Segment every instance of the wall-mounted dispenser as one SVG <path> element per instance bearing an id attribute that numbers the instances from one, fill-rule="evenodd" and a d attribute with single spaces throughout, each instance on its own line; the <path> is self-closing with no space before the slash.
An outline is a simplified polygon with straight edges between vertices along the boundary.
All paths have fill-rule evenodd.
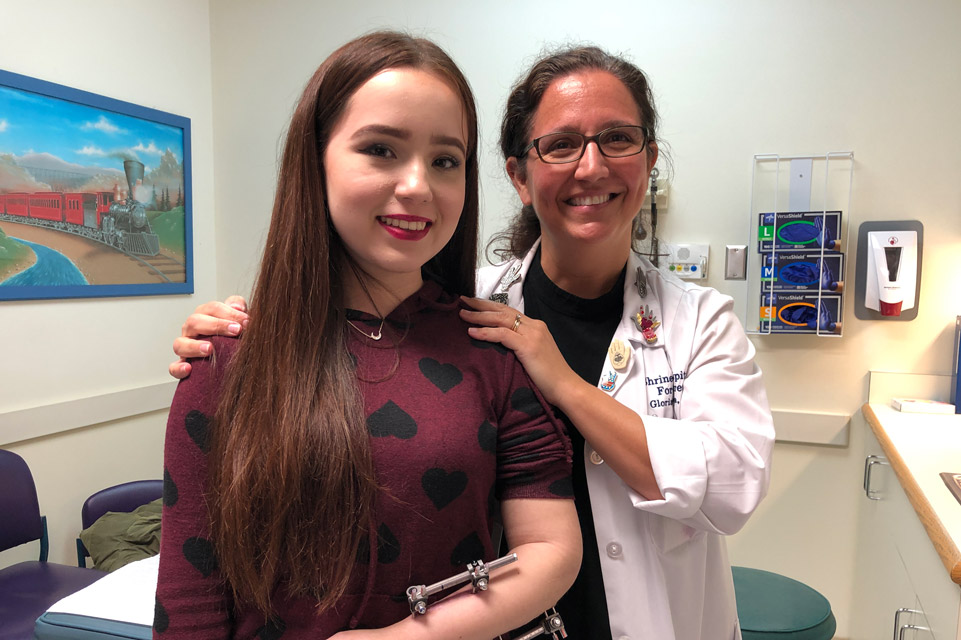
<path id="1" fill-rule="evenodd" d="M 864 320 L 913 320 L 917 315 L 920 283 L 923 227 L 919 221 L 892 221 L 888 222 L 864 222 L 859 229 L 855 301 L 855 316 Z"/>
<path id="2" fill-rule="evenodd" d="M 915 308 L 917 264 L 917 233 L 913 231 L 896 231 L 892 232 L 874 231 L 868 233 L 868 261 L 866 277 L 865 307 L 878 311 L 884 316 L 900 316 L 902 312 Z"/>

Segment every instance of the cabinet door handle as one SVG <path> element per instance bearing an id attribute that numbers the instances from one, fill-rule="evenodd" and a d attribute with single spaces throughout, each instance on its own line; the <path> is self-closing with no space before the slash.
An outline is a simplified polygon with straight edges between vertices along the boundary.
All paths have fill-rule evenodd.
<path id="1" fill-rule="evenodd" d="M 863 485 L 866 497 L 872 500 L 880 500 L 880 497 L 876 497 L 877 493 L 871 490 L 870 486 L 871 474 L 872 468 L 876 465 L 888 465 L 887 460 L 882 456 L 874 455 L 866 456 L 865 463 Z"/>
<path id="2" fill-rule="evenodd" d="M 910 608 L 900 608 L 895 612 L 894 625 L 894 629 L 892 637 L 893 640 L 903 640 L 903 636 L 906 627 L 916 628 L 911 625 L 901 625 L 900 620 L 901 615 L 905 613 L 916 614 L 921 614 L 921 611 Z"/>
<path id="3" fill-rule="evenodd" d="M 870 455 L 865 458 L 863 474 L 862 483 L 862 487 L 865 492 L 867 491 L 868 477 L 868 468 L 869 462 L 877 457 L 876 455 Z"/>
<path id="4" fill-rule="evenodd" d="M 901 627 L 897 640 L 904 640 L 904 636 L 905 632 L 909 630 L 913 630 L 930 631 L 928 627 L 910 624 L 906 624 Z"/>
<path id="5" fill-rule="evenodd" d="M 873 455 L 868 455 L 865 459 L 863 478 L 863 487 L 866 492 L 868 490 L 869 482 L 869 468 L 873 461 L 878 460 L 882 460 L 884 459 L 881 455 L 871 454 Z"/>

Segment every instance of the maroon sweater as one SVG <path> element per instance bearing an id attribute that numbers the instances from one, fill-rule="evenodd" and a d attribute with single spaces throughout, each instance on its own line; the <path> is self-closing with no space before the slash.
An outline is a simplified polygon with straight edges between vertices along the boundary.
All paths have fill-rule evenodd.
<path id="1" fill-rule="evenodd" d="M 410 615 L 405 592 L 409 585 L 434 583 L 464 570 L 468 561 L 495 558 L 490 532 L 497 500 L 524 498 L 570 498 L 570 446 L 560 427 L 512 353 L 498 345 L 471 340 L 457 312 L 459 303 L 429 282 L 388 316 L 383 340 L 375 342 L 346 327 L 349 351 L 355 356 L 378 482 L 390 490 L 391 496 L 379 495 L 375 505 L 376 544 L 362 545 L 347 594 L 335 608 L 317 616 L 313 599 L 290 596 L 279 586 L 271 619 L 252 609 L 235 609 L 217 567 L 216 553 L 209 541 L 209 517 L 204 499 L 208 459 L 205 451 L 207 423 L 216 410 L 224 368 L 238 343 L 233 339 L 214 338 L 219 365 L 203 360 L 193 361 L 191 377 L 180 383 L 170 411 L 166 437 L 161 558 L 154 628 L 154 639 L 256 638 L 262 640 L 322 639 L 350 627 L 380 628 Z M 380 321 L 352 311 L 353 323 L 375 332 Z"/>

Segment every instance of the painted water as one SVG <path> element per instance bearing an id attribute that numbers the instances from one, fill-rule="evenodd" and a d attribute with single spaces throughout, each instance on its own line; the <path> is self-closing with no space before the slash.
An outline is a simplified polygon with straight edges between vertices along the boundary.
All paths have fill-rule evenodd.
<path id="1" fill-rule="evenodd" d="M 37 261 L 32 267 L 0 282 L 0 286 L 50 286 L 73 285 L 85 285 L 89 284 L 81 271 L 65 256 L 61 253 L 45 246 L 12 237 L 10 238 L 30 247 L 36 253 Z"/>

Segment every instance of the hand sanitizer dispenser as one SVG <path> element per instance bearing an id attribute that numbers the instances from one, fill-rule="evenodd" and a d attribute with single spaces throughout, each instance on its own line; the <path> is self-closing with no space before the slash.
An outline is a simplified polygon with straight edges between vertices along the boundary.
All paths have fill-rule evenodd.
<path id="1" fill-rule="evenodd" d="M 910 320 L 917 316 L 918 293 L 920 278 L 921 239 L 922 231 L 921 223 L 916 221 L 863 223 L 859 233 L 855 315 L 860 319 Z"/>
<path id="2" fill-rule="evenodd" d="M 868 233 L 868 249 L 867 284 L 865 300 L 865 307 L 878 311 L 884 316 L 900 316 L 902 312 L 914 308 L 916 299 L 917 255 L 917 233 L 913 231 L 876 231 Z"/>

